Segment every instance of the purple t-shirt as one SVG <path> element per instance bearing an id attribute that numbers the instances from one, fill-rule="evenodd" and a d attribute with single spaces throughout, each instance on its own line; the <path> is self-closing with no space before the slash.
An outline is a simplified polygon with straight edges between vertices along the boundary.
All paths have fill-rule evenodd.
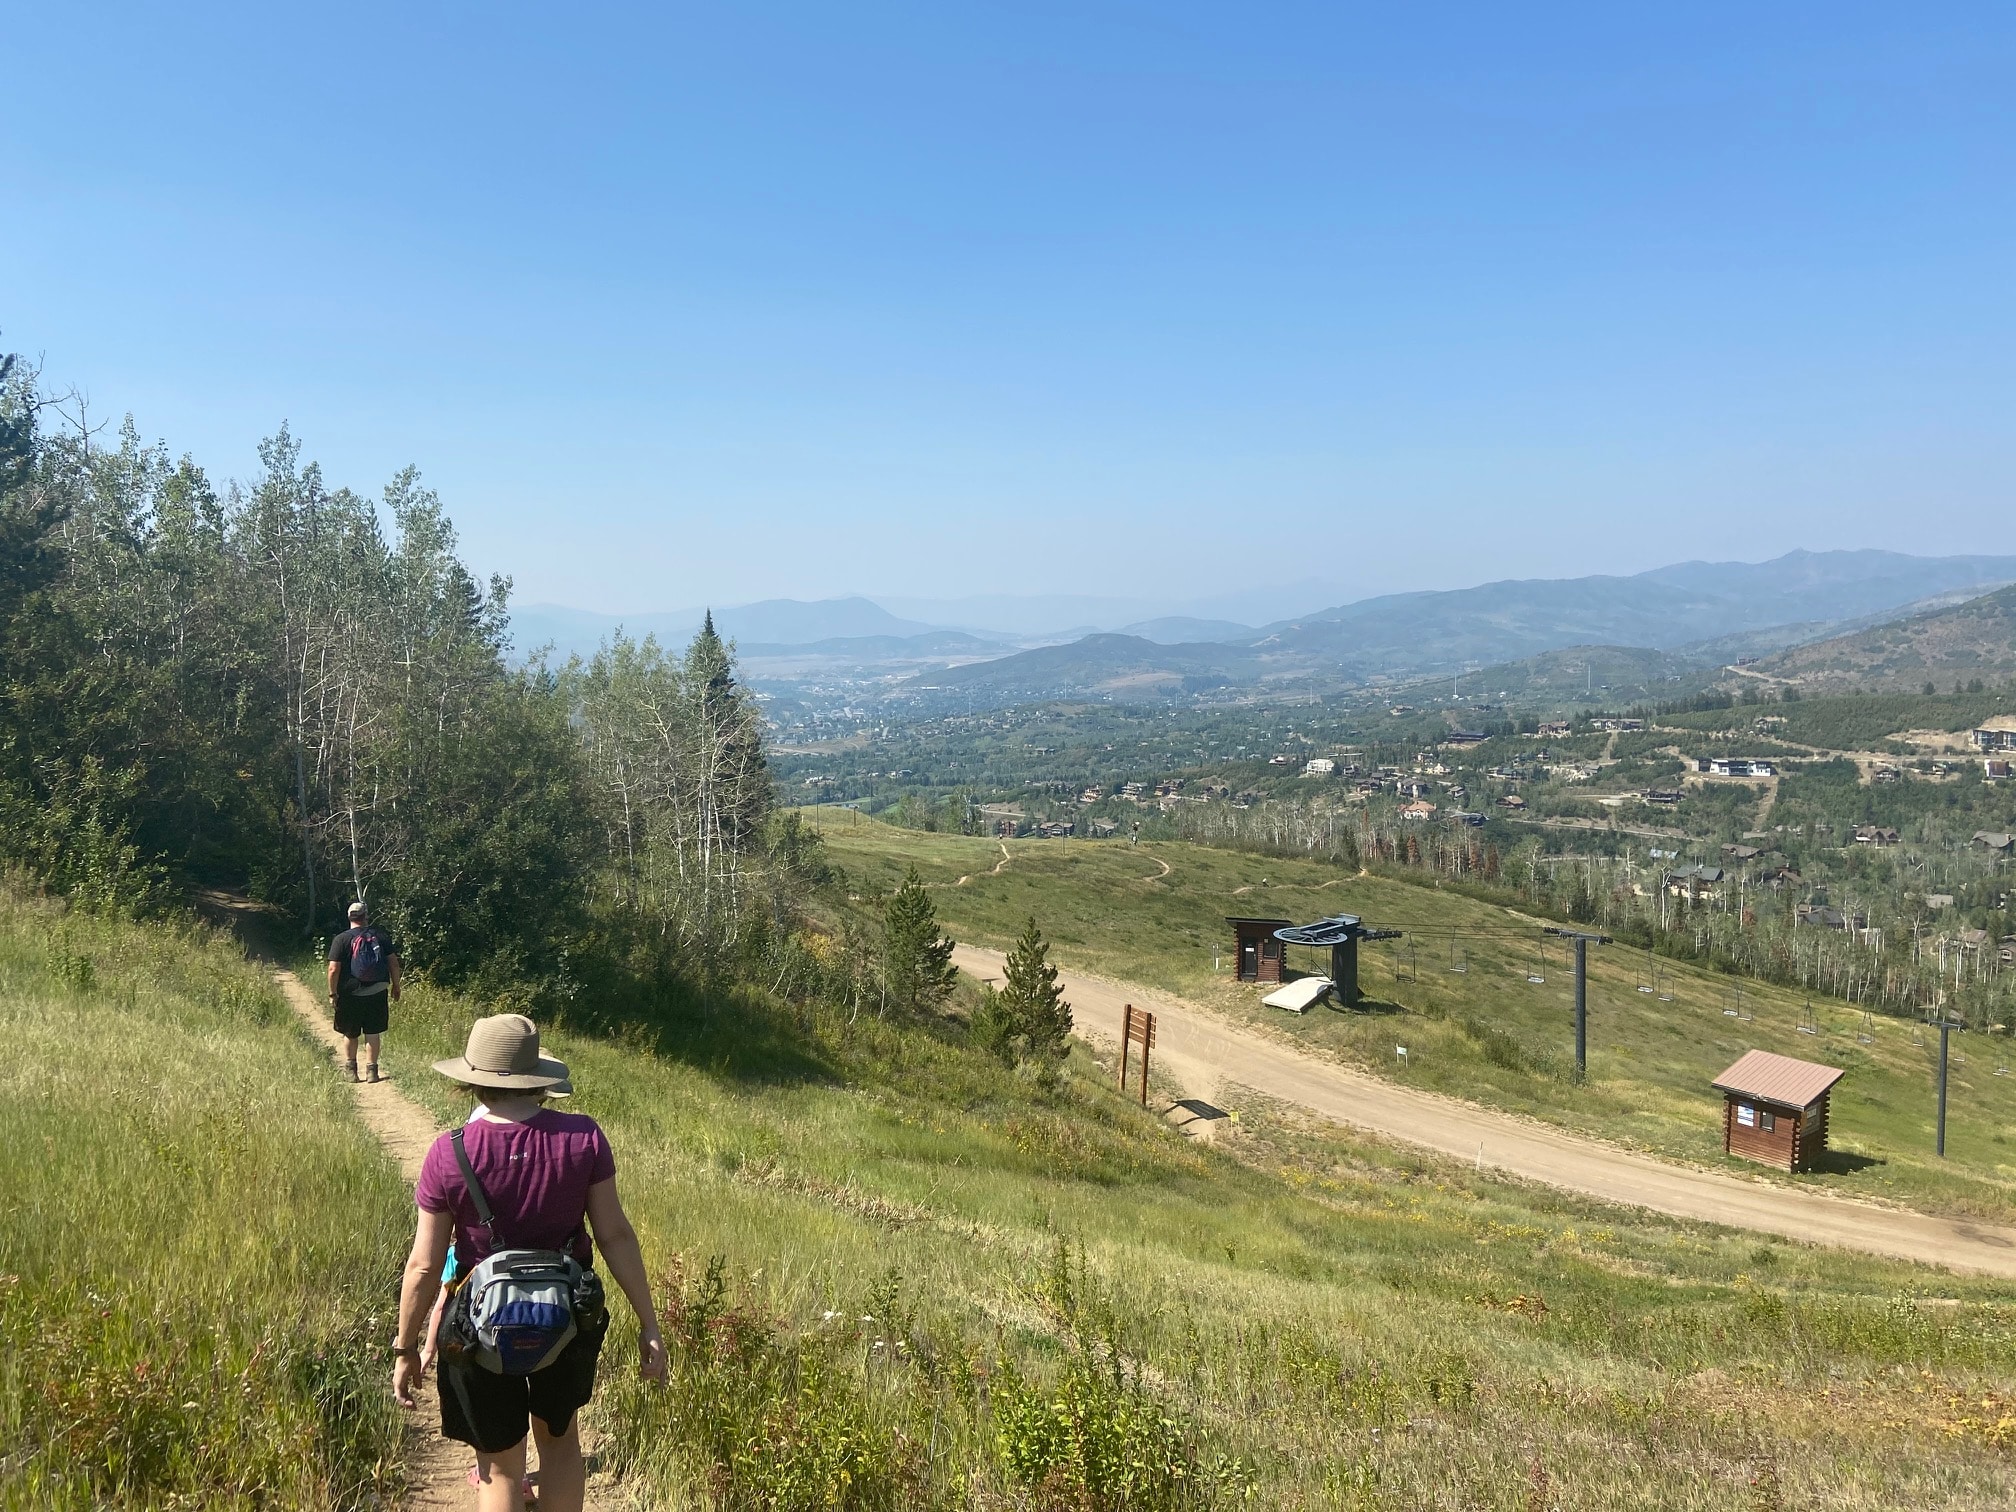
<path id="1" fill-rule="evenodd" d="M 598 1124 L 588 1115 L 564 1113 L 548 1108 L 521 1123 L 502 1123 L 479 1118 L 464 1126 L 465 1149 L 492 1208 L 503 1247 L 568 1250 L 585 1265 L 593 1251 L 584 1222 L 589 1188 L 615 1175 L 614 1153 Z M 416 1188 L 416 1202 L 422 1210 L 453 1215 L 458 1263 L 464 1273 L 493 1250 L 490 1233 L 478 1220 L 447 1133 L 429 1147 Z"/>

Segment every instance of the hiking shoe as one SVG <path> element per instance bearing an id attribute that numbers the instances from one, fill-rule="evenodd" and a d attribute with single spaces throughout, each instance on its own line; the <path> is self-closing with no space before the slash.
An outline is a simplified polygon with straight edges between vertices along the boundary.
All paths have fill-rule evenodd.
<path id="1" fill-rule="evenodd" d="M 365 1082 L 377 1084 L 381 1079 L 379 1066 L 375 1063 L 366 1067 Z"/>
<path id="2" fill-rule="evenodd" d="M 347 1082 L 355 1083 L 360 1080 L 357 1063 L 353 1061 L 345 1062 L 344 1075 Z"/>

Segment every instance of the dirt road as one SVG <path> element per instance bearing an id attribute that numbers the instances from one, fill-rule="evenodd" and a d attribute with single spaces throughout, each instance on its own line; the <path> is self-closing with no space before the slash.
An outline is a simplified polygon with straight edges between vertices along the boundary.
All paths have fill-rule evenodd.
<path id="1" fill-rule="evenodd" d="M 1193 1096 L 1214 1101 L 1222 1083 L 1235 1083 L 1351 1125 L 1562 1189 L 1677 1216 L 1951 1268 L 2016 1278 L 2016 1231 L 1927 1216 L 1721 1173 L 1674 1165 L 1440 1095 L 1415 1090 L 1277 1045 L 1205 1009 L 1150 989 L 1065 970 L 1059 973 L 1083 1039 L 1115 1048 L 1125 1004 L 1149 1009 L 1158 1016 L 1154 1065 Z M 985 981 L 1001 979 L 1003 953 L 961 943 L 952 957 L 959 968 Z"/>

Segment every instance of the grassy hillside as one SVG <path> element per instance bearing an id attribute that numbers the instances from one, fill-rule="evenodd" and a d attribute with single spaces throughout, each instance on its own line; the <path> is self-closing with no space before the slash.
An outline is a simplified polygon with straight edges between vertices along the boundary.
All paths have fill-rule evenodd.
<path id="1" fill-rule="evenodd" d="M 605 1122 L 653 1270 L 665 1278 L 676 1380 L 656 1394 L 612 1371 L 597 1414 L 615 1461 L 666 1504 L 789 1508 L 1570 1507 L 1979 1507 L 2016 1497 L 2016 1408 L 2000 1393 L 2016 1360 L 2016 1320 L 1997 1287 L 1675 1223 L 1624 1221 L 1613 1211 L 1269 1118 L 1213 1147 L 1195 1146 L 1106 1087 L 1080 1053 L 1062 1092 L 1047 1096 L 964 1047 L 958 1028 L 796 1015 L 748 995 L 716 999 L 615 1037 L 551 1033 L 581 1089 L 573 1105 Z M 394 1030 L 395 1076 L 459 1045 L 475 1006 L 423 990 L 409 995 Z M 419 1070 L 400 1082 L 447 1119 L 465 1111 L 448 1090 Z M 628 1361 L 627 1331 L 607 1358 Z"/>
<path id="2" fill-rule="evenodd" d="M 956 1024 L 852 1023 L 735 992 L 613 1032 L 548 1034 L 616 1143 L 622 1184 L 665 1292 L 676 1379 L 662 1392 L 629 1378 L 627 1318 L 613 1341 L 596 1415 L 607 1456 L 649 1504 L 721 1508 L 1724 1507 L 1974 1508 L 2014 1498 L 2016 1315 L 1994 1285 L 1616 1213 L 1272 1117 L 1199 1148 L 1106 1088 L 1081 1055 L 1059 1093 L 1045 1093 L 966 1048 Z M 0 908 L 0 1032 L 13 1121 L 6 1149 L 0 1507 L 364 1507 L 385 1493 L 396 1440 L 380 1352 L 411 1201 L 347 1116 L 343 1091 L 260 978 L 206 935 L 78 920 L 10 894 Z M 458 1045 L 480 1006 L 419 987 L 398 1010 L 388 1058 L 395 1085 L 449 1120 L 466 1110 L 424 1066 Z"/>
<path id="3" fill-rule="evenodd" d="M 1799 1032 L 1808 998 L 1790 990 L 1743 982 L 1701 970 L 1662 961 L 1656 995 L 1645 954 L 1621 947 L 1591 950 L 1589 1084 L 1572 1083 L 1572 972 L 1560 942 L 1541 947 L 1537 928 L 1502 909 L 1417 883 L 1344 875 L 1326 865 L 1187 845 L 1009 841 L 1006 866 L 1000 842 L 910 831 L 826 809 L 813 815 L 858 890 L 889 888 L 912 863 L 931 884 L 941 916 L 960 937 L 1002 947 L 1033 911 L 1065 963 L 1168 989 L 1381 1074 L 1394 1074 L 1392 1045 L 1404 1025 L 1409 1082 L 1532 1115 L 1635 1147 L 1720 1164 L 1720 1100 L 1709 1081 L 1754 1046 L 1849 1068 L 1833 1107 L 1832 1140 L 1838 1157 L 1827 1170 L 1785 1179 L 2008 1222 L 2016 1220 L 2016 1076 L 1995 1073 L 2016 1060 L 2000 1037 L 1961 1036 L 1951 1083 L 1947 1160 L 1933 1155 L 1935 1039 L 1917 1044 L 1910 1024 L 1882 1018 L 1865 1027 L 1860 1013 L 1835 1000 L 1812 998 L 1818 1035 Z M 1364 986 L 1388 1008 L 1351 1015 L 1326 1009 L 1300 1018 L 1259 1007 L 1260 990 L 1231 981 L 1226 914 L 1274 915 L 1304 920 L 1343 911 L 1410 932 L 1408 940 L 1364 949 Z M 1307 951 L 1296 964 L 1322 970 L 1328 959 Z"/>
<path id="4" fill-rule="evenodd" d="M 0 1159 L 0 1507 L 47 1512 L 101 1508 L 357 1508 L 394 1489 L 400 1423 L 383 1385 L 407 1196 L 266 977 L 206 930 L 133 927 L 69 915 L 10 886 L 0 889 L 0 1087 L 7 1123 Z"/>

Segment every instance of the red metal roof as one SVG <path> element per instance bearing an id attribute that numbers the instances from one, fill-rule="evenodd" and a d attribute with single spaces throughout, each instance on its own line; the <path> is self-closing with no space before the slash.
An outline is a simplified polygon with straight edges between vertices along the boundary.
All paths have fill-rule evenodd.
<path id="1" fill-rule="evenodd" d="M 1759 1050 L 1751 1050 L 1712 1083 L 1717 1089 L 1792 1108 L 1807 1108 L 1845 1074 L 1845 1070 Z"/>

